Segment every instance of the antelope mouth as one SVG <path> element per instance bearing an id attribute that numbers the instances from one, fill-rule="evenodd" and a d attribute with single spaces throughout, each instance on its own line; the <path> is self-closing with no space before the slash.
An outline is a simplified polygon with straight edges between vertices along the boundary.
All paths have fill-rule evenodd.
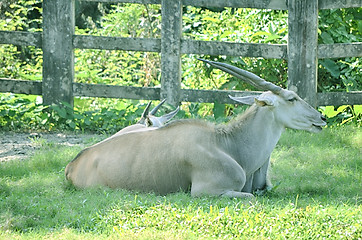
<path id="1" fill-rule="evenodd" d="M 313 123 L 312 126 L 313 130 L 318 131 L 322 131 L 323 127 L 327 124 L 325 123 L 319 124 Z"/>
<path id="2" fill-rule="evenodd" d="M 318 125 L 312 124 L 313 128 L 315 128 L 317 130 L 321 131 L 322 130 L 322 126 Z"/>

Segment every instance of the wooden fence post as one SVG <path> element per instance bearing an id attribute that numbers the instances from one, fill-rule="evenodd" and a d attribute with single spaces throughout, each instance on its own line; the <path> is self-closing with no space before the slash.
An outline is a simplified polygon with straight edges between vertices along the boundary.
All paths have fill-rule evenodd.
<path id="1" fill-rule="evenodd" d="M 180 100 L 181 78 L 181 45 L 182 23 L 182 0 L 162 0 L 161 5 L 162 16 L 161 43 L 161 99 L 166 98 L 168 103 L 175 106 L 179 104 Z"/>
<path id="2" fill-rule="evenodd" d="M 44 104 L 48 104 L 59 103 L 63 101 L 73 105 L 73 89 L 74 67 L 74 59 L 72 42 L 74 31 L 74 0 L 43 0 L 43 47 L 43 73 L 42 92 Z"/>
<path id="3" fill-rule="evenodd" d="M 317 33 L 318 29 L 318 0 L 289 0 L 288 3 L 288 88 L 298 93 L 299 96 L 313 106 L 317 106 L 317 70 L 318 58 L 317 60 L 318 37 Z"/>

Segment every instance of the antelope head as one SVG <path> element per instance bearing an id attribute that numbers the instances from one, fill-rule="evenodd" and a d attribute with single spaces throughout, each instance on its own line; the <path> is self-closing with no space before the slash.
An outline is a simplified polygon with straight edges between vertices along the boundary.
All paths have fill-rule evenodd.
<path id="1" fill-rule="evenodd" d="M 236 77 L 252 85 L 265 92 L 258 96 L 235 97 L 229 96 L 232 99 L 240 103 L 250 105 L 255 104 L 261 107 L 265 107 L 274 112 L 274 119 L 285 127 L 300 130 L 304 130 L 312 132 L 318 132 L 322 130 L 322 127 L 326 125 L 325 117 L 297 95 L 294 91 L 284 89 L 259 77 L 252 73 L 230 65 L 225 63 L 221 63 L 202 59 L 199 59 Z"/>
<path id="2" fill-rule="evenodd" d="M 178 107 L 173 111 L 160 117 L 156 117 L 155 115 L 159 108 L 163 105 L 166 100 L 165 98 L 163 101 L 162 101 L 154 108 L 149 113 L 149 109 L 151 105 L 152 101 L 149 102 L 146 107 L 143 113 L 141 119 L 137 122 L 140 124 L 142 124 L 148 127 L 159 127 L 163 126 L 166 122 L 173 118 L 178 112 L 179 111 L 179 107 Z"/>

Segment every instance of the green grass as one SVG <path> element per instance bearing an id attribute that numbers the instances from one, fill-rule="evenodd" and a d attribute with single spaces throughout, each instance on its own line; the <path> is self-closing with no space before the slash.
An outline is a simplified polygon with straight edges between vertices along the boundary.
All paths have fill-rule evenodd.
<path id="1" fill-rule="evenodd" d="M 272 191 L 251 201 L 247 200 L 209 197 L 191 198 L 189 194 L 179 193 L 163 196 L 102 188 L 82 190 L 76 190 L 64 182 L 64 167 L 81 149 L 77 147 L 67 147 L 41 141 L 42 148 L 26 160 L 0 163 L 0 239 L 131 239 L 228 239 L 232 238 L 249 239 L 362 239 L 362 132 L 360 128 L 349 126 L 334 128 L 327 128 L 319 134 L 312 134 L 298 131 L 286 131 L 273 153 L 271 177 L 275 187 Z"/>

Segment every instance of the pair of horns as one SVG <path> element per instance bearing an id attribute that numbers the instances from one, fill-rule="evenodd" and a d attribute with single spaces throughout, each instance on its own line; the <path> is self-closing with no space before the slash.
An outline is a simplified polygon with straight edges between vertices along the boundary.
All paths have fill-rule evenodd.
<path id="1" fill-rule="evenodd" d="M 163 105 L 166 100 L 165 98 L 164 100 L 163 100 L 155 107 L 150 111 L 152 112 L 149 112 L 150 107 L 152 103 L 152 101 L 149 102 L 146 107 L 142 115 L 142 118 L 146 118 L 148 114 L 149 115 L 150 114 L 151 115 L 155 115 L 159 108 Z"/>
<path id="2" fill-rule="evenodd" d="M 283 90 L 282 88 L 274 84 L 267 81 L 252 73 L 247 71 L 228 64 L 202 59 L 197 59 L 207 63 L 214 67 L 215 67 L 236 77 L 258 88 L 258 89 L 268 91 L 268 90 L 274 92 L 272 93 L 278 94 Z"/>
<path id="3" fill-rule="evenodd" d="M 155 107 L 149 112 L 149 111 L 152 101 L 149 102 L 146 107 L 143 113 L 141 118 L 138 122 L 138 123 L 147 125 L 147 119 L 150 121 L 152 126 L 159 127 L 163 125 L 168 121 L 174 117 L 178 112 L 179 111 L 179 107 L 178 107 L 173 111 L 160 117 L 156 117 L 155 115 L 159 108 L 165 103 L 166 99 L 164 99 Z"/>

